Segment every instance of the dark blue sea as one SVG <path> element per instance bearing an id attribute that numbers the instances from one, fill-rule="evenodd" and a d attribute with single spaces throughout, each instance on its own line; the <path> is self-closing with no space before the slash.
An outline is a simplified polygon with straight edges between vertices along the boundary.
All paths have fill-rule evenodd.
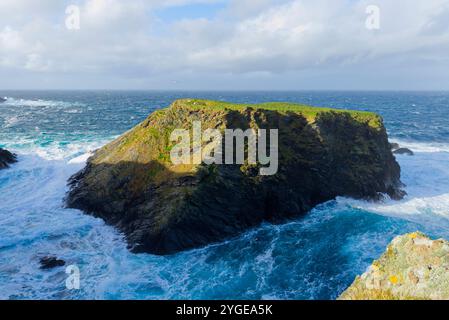
<path id="1" fill-rule="evenodd" d="M 395 236 L 418 230 L 435 237 L 449 238 L 449 92 L 221 92 L 55 91 L 7 91 L 0 94 L 9 98 L 0 105 L 0 146 L 17 153 L 20 161 L 10 169 L 0 171 L 0 299 L 334 299 L 385 250 L 386 246 Z M 408 196 L 400 202 L 386 200 L 380 204 L 341 198 L 318 207 L 306 216 L 282 225 L 265 224 L 234 239 L 204 248 L 165 257 L 130 253 L 121 234 L 98 219 L 86 215 L 79 211 L 63 208 L 67 179 L 83 167 L 86 160 L 93 151 L 136 125 L 156 109 L 168 106 L 174 99 L 187 97 L 242 102 L 286 101 L 329 107 L 374 111 L 383 116 L 391 140 L 416 152 L 415 156 L 398 156 Z M 67 276 L 64 267 L 45 272 L 39 268 L 39 259 L 44 256 L 56 256 L 80 268 L 80 290 L 66 289 Z"/>

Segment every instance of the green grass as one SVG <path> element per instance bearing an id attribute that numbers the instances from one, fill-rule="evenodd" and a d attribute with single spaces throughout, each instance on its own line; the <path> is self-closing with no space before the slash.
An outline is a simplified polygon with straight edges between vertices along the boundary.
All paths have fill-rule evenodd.
<path id="1" fill-rule="evenodd" d="M 341 113 L 346 113 L 359 122 L 367 123 L 371 126 L 377 128 L 382 127 L 382 118 L 375 113 L 371 112 L 340 109 L 336 109 L 320 107 L 316 107 L 300 104 L 284 102 L 272 102 L 256 104 L 238 104 L 226 102 L 206 100 L 196 99 L 184 99 L 176 101 L 176 105 L 181 106 L 185 106 L 195 110 L 213 109 L 214 110 L 228 110 L 241 111 L 250 108 L 258 110 L 263 110 L 276 111 L 282 113 L 292 112 L 302 114 L 309 122 L 313 122 L 316 118 L 318 114 L 330 112 Z"/>

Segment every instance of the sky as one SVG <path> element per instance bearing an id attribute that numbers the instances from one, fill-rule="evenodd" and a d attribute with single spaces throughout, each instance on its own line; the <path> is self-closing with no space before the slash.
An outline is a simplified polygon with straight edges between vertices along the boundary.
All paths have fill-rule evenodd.
<path id="1" fill-rule="evenodd" d="M 0 89 L 98 89 L 173 90 L 449 90 L 449 0 L 191 0 L 0 0 Z"/>

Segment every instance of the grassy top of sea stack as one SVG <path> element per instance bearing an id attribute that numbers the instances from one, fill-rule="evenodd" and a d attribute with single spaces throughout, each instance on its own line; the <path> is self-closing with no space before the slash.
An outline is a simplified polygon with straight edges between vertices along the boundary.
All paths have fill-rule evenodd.
<path id="1" fill-rule="evenodd" d="M 157 110 L 141 123 L 117 139 L 97 151 L 88 161 L 87 167 L 70 179 L 71 190 L 67 199 L 68 206 L 91 213 L 118 227 L 125 235 L 134 251 L 165 255 L 200 247 L 231 238 L 266 221 L 280 221 L 305 214 L 317 205 L 341 196 L 359 199 L 378 200 L 385 193 L 396 199 L 402 198 L 399 166 L 392 154 L 386 131 L 379 116 L 373 113 L 313 107 L 288 103 L 236 104 L 216 101 L 183 99 L 176 101 L 168 108 Z M 183 129 L 186 134 L 182 140 L 190 140 L 183 153 L 192 160 L 192 143 L 194 123 L 199 121 L 202 133 L 209 129 L 225 130 L 274 129 L 279 131 L 276 149 L 278 153 L 278 170 L 273 176 L 262 176 L 259 170 L 264 164 L 237 163 L 230 165 L 190 163 L 179 164 L 172 161 L 172 151 L 180 142 L 171 138 L 174 130 Z M 211 141 L 201 136 L 202 146 L 210 146 Z M 233 142 L 233 149 L 237 150 L 237 144 Z"/>
<path id="2" fill-rule="evenodd" d="M 341 109 L 337 109 L 321 107 L 316 107 L 307 105 L 284 102 L 271 102 L 256 104 L 247 103 L 243 104 L 232 103 L 220 101 L 216 101 L 197 99 L 182 99 L 177 101 L 173 104 L 179 107 L 184 106 L 194 110 L 205 110 L 209 109 L 218 110 L 225 110 L 242 111 L 249 108 L 256 110 L 261 110 L 276 111 L 282 113 L 287 113 L 291 112 L 303 115 L 309 122 L 313 123 L 317 117 L 318 114 L 327 112 L 344 113 L 349 114 L 356 121 L 367 124 L 374 128 L 381 128 L 383 125 L 382 118 L 377 114 L 372 112 Z"/>

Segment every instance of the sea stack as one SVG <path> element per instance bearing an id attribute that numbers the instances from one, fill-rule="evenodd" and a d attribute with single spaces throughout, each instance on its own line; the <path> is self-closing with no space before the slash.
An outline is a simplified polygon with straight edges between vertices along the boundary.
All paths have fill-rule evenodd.
<path id="1" fill-rule="evenodd" d="M 10 152 L 6 150 L 0 148 L 0 170 L 3 169 L 8 168 L 10 164 L 17 162 L 16 156 Z"/>
<path id="2" fill-rule="evenodd" d="M 69 180 L 70 189 L 67 198 L 68 207 L 81 209 L 115 226 L 125 234 L 131 249 L 135 252 L 145 252 L 163 255 L 203 246 L 235 236 L 265 221 L 277 222 L 306 213 L 315 206 L 341 196 L 359 199 L 378 200 L 387 195 L 394 199 L 401 199 L 405 193 L 401 190 L 400 168 L 392 153 L 382 118 L 375 113 L 318 108 L 287 103 L 239 104 L 200 100 L 185 99 L 176 101 L 169 107 L 155 112 L 139 125 L 99 150 L 89 159 L 86 167 Z M 169 141 L 174 129 L 192 130 L 193 122 L 201 122 L 202 129 L 218 129 L 222 132 L 226 129 L 278 129 L 278 172 L 273 175 L 260 175 L 260 166 L 246 163 L 230 165 L 204 164 L 173 164 L 169 155 L 175 143 Z"/>
<path id="3" fill-rule="evenodd" d="M 445 240 L 432 240 L 423 234 L 417 232 L 401 236 L 394 239 L 380 259 L 374 262 L 367 272 L 356 279 L 352 285 L 341 295 L 340 300 L 449 300 L 449 242 Z"/>

